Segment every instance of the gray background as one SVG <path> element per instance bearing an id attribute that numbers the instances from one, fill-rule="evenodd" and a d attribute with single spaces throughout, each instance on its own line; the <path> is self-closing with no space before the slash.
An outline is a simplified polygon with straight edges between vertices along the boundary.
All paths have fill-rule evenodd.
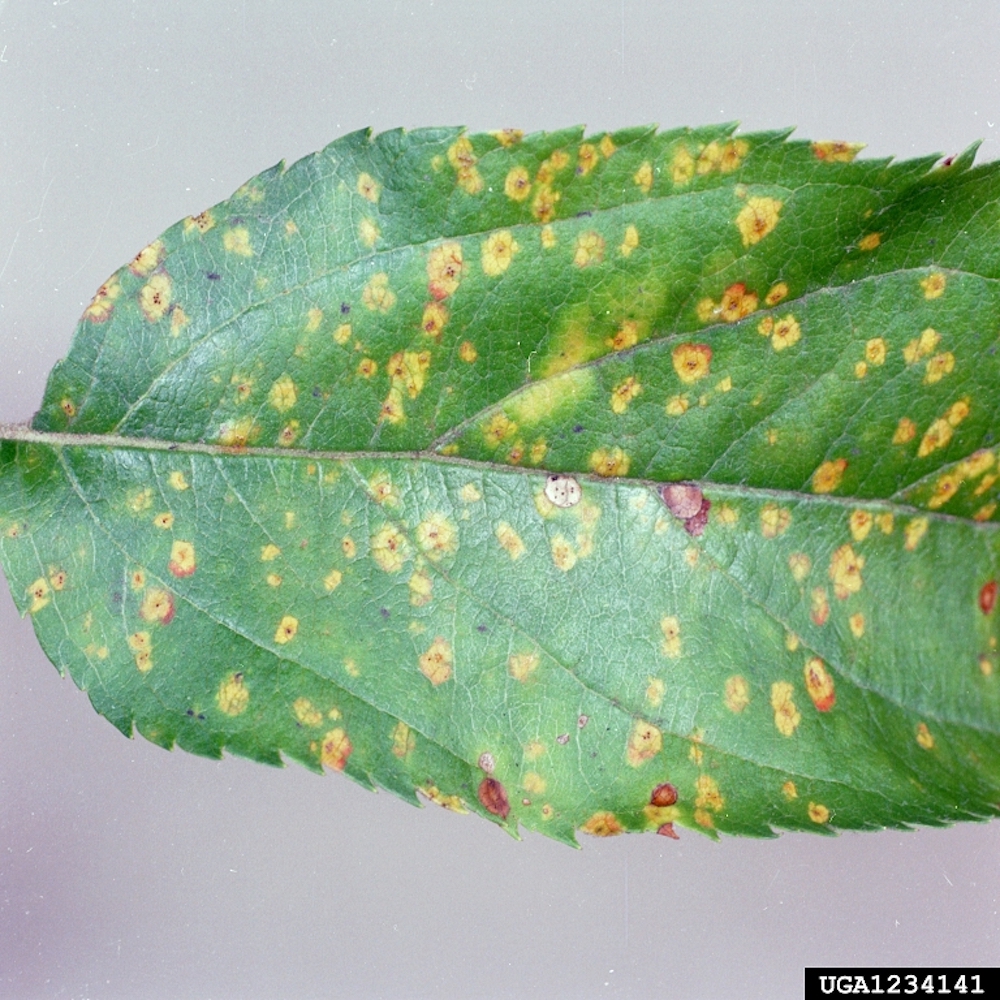
<path id="1" fill-rule="evenodd" d="M 587 841 L 579 852 L 529 834 L 520 844 L 485 822 L 363 791 L 341 777 L 319 778 L 294 765 L 280 772 L 232 758 L 215 763 L 124 739 L 47 663 L 0 582 L 0 995 L 14 997 L 797 997 L 805 964 L 997 964 L 1000 823 L 934 830 L 716 843 L 687 831 L 678 844 L 653 836 Z M 596 130 L 654 121 L 668 126 L 740 119 L 745 130 L 796 125 L 805 138 L 865 140 L 872 155 L 954 152 L 983 137 L 983 159 L 1000 157 L 999 14 L 995 2 L 757 3 L 531 2 L 154 3 L 149 0 L 0 0 L 0 421 L 28 419 L 82 309 L 101 281 L 168 225 L 227 196 L 247 178 L 282 158 L 295 159 L 353 128 L 447 124 L 534 129 L 584 123 Z"/>

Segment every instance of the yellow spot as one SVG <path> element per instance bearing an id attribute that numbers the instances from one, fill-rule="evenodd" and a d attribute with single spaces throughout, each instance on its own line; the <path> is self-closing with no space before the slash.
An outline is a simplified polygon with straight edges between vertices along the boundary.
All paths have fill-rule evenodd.
<path id="1" fill-rule="evenodd" d="M 142 288 L 139 297 L 140 306 L 145 317 L 150 322 L 156 322 L 162 319 L 169 309 L 172 293 L 172 282 L 166 274 L 154 274 Z"/>
<path id="2" fill-rule="evenodd" d="M 139 609 L 139 615 L 143 620 L 167 625 L 172 621 L 175 611 L 173 597 L 169 592 L 158 588 L 151 588 L 145 594 Z"/>
<path id="3" fill-rule="evenodd" d="M 928 328 L 923 331 L 918 339 L 911 340 L 903 350 L 904 361 L 908 364 L 912 364 L 919 360 L 932 354 L 939 344 L 941 337 L 933 328 Z"/>
<path id="4" fill-rule="evenodd" d="M 294 616 L 287 615 L 282 617 L 274 636 L 274 642 L 281 645 L 288 644 L 295 636 L 298 629 L 298 621 Z"/>
<path id="5" fill-rule="evenodd" d="M 250 395 L 253 387 L 254 380 L 239 374 L 234 374 L 231 379 L 231 384 L 236 386 L 235 393 L 235 398 L 237 403 L 241 404 L 246 402 Z"/>
<path id="6" fill-rule="evenodd" d="M 438 561 L 446 555 L 453 555 L 458 549 L 458 531 L 456 525 L 443 514 L 433 513 L 419 523 L 416 529 L 416 537 L 417 545 L 427 558 L 434 562 Z"/>
<path id="7" fill-rule="evenodd" d="M 750 700 L 749 685 L 745 678 L 739 675 L 735 675 L 728 678 L 725 684 L 724 701 L 727 709 L 736 714 L 741 713 L 749 704 Z"/>
<path id="8" fill-rule="evenodd" d="M 539 168 L 536 179 L 541 183 L 549 183 L 554 179 L 556 174 L 564 169 L 569 165 L 570 159 L 567 153 L 563 149 L 558 149 L 553 152 L 547 160 L 543 161 Z"/>
<path id="9" fill-rule="evenodd" d="M 745 140 L 737 139 L 728 142 L 723 146 L 719 162 L 719 171 L 724 174 L 735 171 L 740 165 L 749 150 L 749 145 Z"/>
<path id="10" fill-rule="evenodd" d="M 759 323 L 757 326 L 758 333 L 765 337 L 769 337 L 773 331 L 774 327 L 774 320 L 772 316 L 765 316 Z"/>
<path id="11" fill-rule="evenodd" d="M 683 343 L 674 348 L 672 352 L 672 361 L 674 369 L 681 381 L 687 384 L 691 384 L 705 377 L 709 374 L 712 351 L 708 345 L 691 343 Z"/>
<path id="12" fill-rule="evenodd" d="M 790 683 L 782 681 L 773 683 L 771 687 L 771 705 L 774 712 L 774 722 L 777 729 L 783 736 L 790 737 L 794 734 L 801 720 L 801 716 L 796 707 L 793 698 L 794 689 Z"/>
<path id="13" fill-rule="evenodd" d="M 359 223 L 358 228 L 358 234 L 360 242 L 365 246 L 370 248 L 374 246 L 381 234 L 380 229 L 376 222 L 372 218 L 363 217 Z"/>
<path id="14" fill-rule="evenodd" d="M 515 680 L 523 682 L 536 670 L 541 660 L 536 652 L 512 654 L 508 660 L 508 671 Z"/>
<path id="15" fill-rule="evenodd" d="M 196 568 L 195 550 L 193 544 L 187 541 L 175 540 L 172 544 L 168 567 L 171 573 L 177 577 L 184 577 L 192 575 Z"/>
<path id="16" fill-rule="evenodd" d="M 811 143 L 811 148 L 815 157 L 824 162 L 851 162 L 864 147 L 864 144 L 852 143 L 841 141 L 821 141 Z"/>
<path id="17" fill-rule="evenodd" d="M 932 357 L 927 361 L 926 372 L 923 382 L 926 384 L 934 384 L 953 371 L 955 360 L 952 352 L 943 352 Z"/>
<path id="18" fill-rule="evenodd" d="M 835 690 L 833 678 L 826 669 L 825 665 L 820 658 L 815 656 L 808 659 L 804 668 L 804 676 L 807 693 L 817 709 L 822 712 L 829 711 L 835 703 Z"/>
<path id="19" fill-rule="evenodd" d="M 608 837 L 622 834 L 624 829 L 614 813 L 609 811 L 600 811 L 594 813 L 583 825 L 580 829 L 590 835 L 600 837 Z"/>
<path id="20" fill-rule="evenodd" d="M 939 418 L 932 423 L 924 435 L 918 449 L 918 457 L 925 457 L 939 448 L 945 447 L 950 441 L 953 433 L 951 424 L 947 419 Z"/>
<path id="21" fill-rule="evenodd" d="M 622 255 L 626 257 L 630 256 L 633 250 L 637 248 L 639 244 L 639 236 L 638 231 L 635 225 L 630 224 L 626 228 L 623 241 L 619 248 Z"/>
<path id="22" fill-rule="evenodd" d="M 411 399 L 416 397 L 424 387 L 431 357 L 430 351 L 412 352 L 407 351 L 394 354 L 390 359 L 387 365 L 387 372 L 394 388 L 406 393 Z"/>
<path id="23" fill-rule="evenodd" d="M 978 658 L 978 664 L 982 675 L 988 677 L 992 675 L 994 671 L 994 662 L 990 657 L 982 653 Z"/>
<path id="24" fill-rule="evenodd" d="M 380 409 L 379 419 L 394 424 L 402 423 L 405 419 L 405 414 L 403 404 L 403 394 L 401 389 L 397 386 L 393 386 L 390 390 Z"/>
<path id="25" fill-rule="evenodd" d="M 541 464 L 544 459 L 547 452 L 547 444 L 545 439 L 539 439 L 532 444 L 529 454 L 529 460 L 532 464 L 537 465 Z"/>
<path id="26" fill-rule="evenodd" d="M 527 199 L 530 194 L 531 182 L 529 174 L 526 168 L 522 166 L 515 166 L 507 174 L 504 185 L 504 190 L 507 197 L 517 202 L 521 202 Z"/>
<path id="27" fill-rule="evenodd" d="M 356 544 L 350 536 L 345 536 L 342 540 L 341 547 L 344 554 L 347 559 L 354 559 L 356 555 Z"/>
<path id="28" fill-rule="evenodd" d="M 956 427 L 972 412 L 967 398 L 956 402 L 950 407 L 945 416 L 945 418 L 952 427 Z M 978 472 L 969 474 L 978 476 Z"/>
<path id="29" fill-rule="evenodd" d="M 522 786 L 524 790 L 530 794 L 542 795 L 546 790 L 547 785 L 544 779 L 538 774 L 532 771 L 525 774 L 522 780 Z"/>
<path id="30" fill-rule="evenodd" d="M 287 220 L 285 224 L 286 237 L 291 237 L 298 233 L 298 225 L 292 220 Z"/>
<path id="31" fill-rule="evenodd" d="M 662 750 L 662 734 L 658 728 L 647 722 L 637 719 L 633 724 L 628 739 L 626 749 L 626 760 L 630 766 L 637 767 L 656 756 Z"/>
<path id="32" fill-rule="evenodd" d="M 731 376 L 726 376 L 718 382 L 715 387 L 716 391 L 720 393 L 726 393 L 732 390 L 733 385 Z"/>
<path id="33" fill-rule="evenodd" d="M 485 442 L 492 447 L 497 447 L 504 441 L 514 436 L 517 431 L 517 424 L 510 420 L 501 410 L 495 414 L 482 426 L 482 432 Z"/>
<path id="34" fill-rule="evenodd" d="M 811 593 L 810 599 L 811 605 L 810 615 L 813 622 L 818 626 L 823 626 L 826 622 L 829 616 L 829 606 L 828 595 L 826 589 L 822 587 L 815 587 Z"/>
<path id="35" fill-rule="evenodd" d="M 98 323 L 105 322 L 110 316 L 113 310 L 115 300 L 120 297 L 121 287 L 118 278 L 114 276 L 98 289 L 84 313 L 84 317 L 91 322 Z"/>
<path id="36" fill-rule="evenodd" d="M 171 335 L 177 337 L 181 329 L 189 323 L 189 317 L 179 305 L 175 305 L 171 312 Z"/>
<path id="37" fill-rule="evenodd" d="M 859 639 L 863 637 L 866 623 L 863 613 L 858 612 L 850 616 L 849 621 L 849 626 L 851 631 L 855 638 Z"/>
<path id="38" fill-rule="evenodd" d="M 957 471 L 940 476 L 936 483 L 934 492 L 928 501 L 928 508 L 933 510 L 939 508 L 951 500 L 961 486 L 962 478 Z"/>
<path id="39" fill-rule="evenodd" d="M 904 548 L 908 551 L 914 551 L 923 537 L 926 533 L 930 523 L 926 517 L 918 517 L 910 520 L 904 528 Z"/>
<path id="40" fill-rule="evenodd" d="M 987 449 L 980 449 L 973 453 L 969 458 L 962 461 L 958 467 L 958 473 L 963 478 L 976 478 L 994 465 L 995 459 L 994 453 Z"/>
<path id="41" fill-rule="evenodd" d="M 613 389 L 611 396 L 611 408 L 614 413 L 620 415 L 625 413 L 631 401 L 641 393 L 642 387 L 634 376 L 630 376 Z"/>
<path id="42" fill-rule="evenodd" d="M 356 188 L 359 195 L 374 204 L 379 200 L 381 190 L 381 186 L 371 175 L 366 172 L 361 172 L 358 177 Z"/>
<path id="43" fill-rule="evenodd" d="M 240 449 L 252 443 L 259 437 L 260 428 L 249 416 L 235 421 L 226 421 L 219 427 L 218 440 L 221 446 Z"/>
<path id="44" fill-rule="evenodd" d="M 130 490 L 126 497 L 126 506 L 129 511 L 134 514 L 138 514 L 149 509 L 152 505 L 153 493 L 152 489 L 147 487 Z"/>
<path id="45" fill-rule="evenodd" d="M 344 662 L 344 670 L 349 676 L 355 678 L 360 675 L 360 670 L 353 659 L 346 659 Z"/>
<path id="46" fill-rule="evenodd" d="M 992 487 L 999 477 L 995 474 L 989 474 L 991 475 L 984 476 L 983 479 L 977 488 L 973 491 L 973 495 L 979 496 L 988 491 Z"/>
<path id="47" fill-rule="evenodd" d="M 597 231 L 588 230 L 578 234 L 575 244 L 573 261 L 576 266 L 581 268 L 600 263 L 603 259 L 605 250 L 605 240 Z"/>
<path id="48" fill-rule="evenodd" d="M 339 325 L 333 333 L 333 338 L 336 343 L 342 346 L 346 344 L 350 339 L 352 335 L 352 328 L 350 323 L 345 323 Z"/>
<path id="49" fill-rule="evenodd" d="M 676 395 L 669 398 L 665 407 L 666 413 L 670 416 L 681 416 L 689 409 L 689 402 L 686 395 Z"/>
<path id="50" fill-rule="evenodd" d="M 484 497 L 482 493 L 475 484 L 470 482 L 464 485 L 460 492 L 460 498 L 465 503 L 474 503 L 480 501 Z"/>
<path id="51" fill-rule="evenodd" d="M 761 532 L 764 538 L 773 539 L 783 534 L 792 523 L 792 515 L 790 509 L 780 507 L 774 503 L 767 503 L 762 506 L 760 513 Z"/>
<path id="52" fill-rule="evenodd" d="M 478 161 L 470 141 L 466 136 L 462 136 L 449 147 L 447 154 L 448 161 L 456 171 L 456 180 L 459 187 L 471 196 L 478 193 L 484 188 L 483 180 L 475 165 Z"/>
<path id="53" fill-rule="evenodd" d="M 916 729 L 916 741 L 924 750 L 930 750 L 934 748 L 935 744 L 934 736 L 930 732 L 926 724 L 922 722 L 917 724 Z"/>
<path id="54" fill-rule="evenodd" d="M 44 578 L 40 577 L 26 588 L 26 592 L 31 596 L 31 603 L 28 610 L 33 614 L 40 610 L 49 604 L 51 598 L 49 584 Z"/>
<path id="55" fill-rule="evenodd" d="M 842 458 L 823 462 L 815 471 L 812 478 L 812 487 L 814 492 L 818 494 L 826 494 L 834 491 L 839 487 L 844 473 L 848 465 L 847 460 Z"/>
<path id="56" fill-rule="evenodd" d="M 619 447 L 608 449 L 600 448 L 591 453 L 588 464 L 590 469 L 598 475 L 605 477 L 623 476 L 627 474 L 630 462 L 628 455 Z"/>
<path id="57" fill-rule="evenodd" d="M 393 755 L 400 759 L 404 759 L 415 749 L 416 743 L 416 739 L 409 726 L 400 720 L 393 729 L 391 738 L 392 750 Z"/>
<path id="58" fill-rule="evenodd" d="M 807 808 L 808 815 L 811 821 L 818 824 L 824 824 L 828 822 L 830 818 L 830 810 L 824 805 L 810 801 Z"/>
<path id="59" fill-rule="evenodd" d="M 165 257 L 165 249 L 162 240 L 156 240 L 139 252 L 129 265 L 129 269 L 137 276 L 145 277 L 152 273 Z"/>
<path id="60" fill-rule="evenodd" d="M 758 297 L 755 292 L 747 290 L 746 285 L 741 282 L 728 286 L 725 290 L 717 310 L 713 307 L 709 318 L 717 313 L 725 322 L 735 323 L 756 311 L 758 307 Z"/>
<path id="61" fill-rule="evenodd" d="M 917 432 L 916 424 L 909 418 L 904 417 L 899 421 L 892 440 L 892 444 L 903 444 L 907 443 L 913 439 Z"/>
<path id="62" fill-rule="evenodd" d="M 975 511 L 972 518 L 978 522 L 982 522 L 991 519 L 997 508 L 997 503 L 993 502 L 984 505 Z"/>
<path id="63" fill-rule="evenodd" d="M 293 713 L 300 724 L 311 727 L 320 725 L 323 720 L 323 715 L 313 704 L 307 697 L 300 697 L 295 700 L 292 706 Z"/>
<path id="64" fill-rule="evenodd" d="M 772 346 L 775 351 L 780 351 L 797 343 L 801 337 L 801 329 L 797 320 L 790 314 L 776 321 L 771 339 Z"/>
<path id="65" fill-rule="evenodd" d="M 341 584 L 343 577 L 342 572 L 334 568 L 324 577 L 323 582 L 325 590 L 329 592 L 334 590 Z"/>
<path id="66" fill-rule="evenodd" d="M 421 672 L 435 687 L 445 682 L 451 677 L 453 665 L 453 653 L 451 645 L 442 637 L 437 637 L 425 653 L 419 657 L 419 668 Z"/>
<path id="67" fill-rule="evenodd" d="M 801 583 L 808 575 L 811 569 L 811 558 L 805 553 L 797 552 L 791 554 L 788 559 L 788 565 L 794 579 L 797 583 Z"/>
<path id="68" fill-rule="evenodd" d="M 478 356 L 478 353 L 474 345 L 468 341 L 464 341 L 459 348 L 459 356 L 461 360 L 467 363 L 474 363 Z"/>
<path id="69" fill-rule="evenodd" d="M 769 197 L 750 197 L 737 216 L 735 223 L 741 235 L 744 247 L 756 244 L 772 231 L 778 223 L 783 203 L 779 200 Z"/>
<path id="70" fill-rule="evenodd" d="M 386 525 L 371 537 L 371 554 L 379 568 L 388 573 L 394 573 L 399 572 L 410 555 L 410 544 L 399 529 L 392 525 Z"/>
<path id="71" fill-rule="evenodd" d="M 771 288 L 765 297 L 765 304 L 772 307 L 778 304 L 788 296 L 789 290 L 787 283 L 783 282 L 779 282 Z"/>
<path id="72" fill-rule="evenodd" d="M 739 520 L 739 511 L 728 504 L 724 504 L 717 508 L 717 519 L 719 523 L 725 526 L 730 527 L 734 526 Z"/>
<path id="73" fill-rule="evenodd" d="M 343 771 L 353 750 L 353 746 L 344 729 L 340 728 L 335 728 L 324 735 L 321 745 L 320 759 L 323 765 L 337 771 Z"/>
<path id="74" fill-rule="evenodd" d="M 664 655 L 670 658 L 676 658 L 680 656 L 682 651 L 680 632 L 680 624 L 678 618 L 674 616 L 666 616 L 661 619 L 660 625 L 663 636 L 663 640 L 661 644 L 661 650 Z"/>
<path id="75" fill-rule="evenodd" d="M 369 310 L 387 313 L 396 303 L 396 294 L 388 287 L 389 278 L 385 272 L 378 272 L 369 279 L 362 292 L 362 302 Z"/>
<path id="76" fill-rule="evenodd" d="M 887 344 L 883 337 L 878 337 L 867 340 L 865 348 L 865 355 L 866 361 L 876 366 L 880 366 L 884 363 L 887 353 Z"/>
<path id="77" fill-rule="evenodd" d="M 791 801 L 798 797 L 797 789 L 793 781 L 786 781 L 782 786 L 781 791 L 786 800 Z"/>
<path id="78" fill-rule="evenodd" d="M 261 560 L 267 562 L 272 561 L 278 557 L 281 552 L 280 548 L 272 543 L 270 543 L 262 547 L 261 552 Z"/>
<path id="79" fill-rule="evenodd" d="M 946 279 L 945 275 L 939 272 L 933 272 L 920 281 L 920 285 L 923 290 L 925 299 L 929 300 L 938 298 L 944 293 L 946 285 Z"/>
<path id="80" fill-rule="evenodd" d="M 523 130 L 514 128 L 506 128 L 501 130 L 493 131 L 490 133 L 500 144 L 503 148 L 508 148 L 520 142 L 523 137 Z"/>
<path id="81" fill-rule="evenodd" d="M 552 559 L 557 568 L 567 573 L 576 564 L 577 554 L 572 545 L 563 535 L 559 534 L 553 537 L 550 544 Z"/>
<path id="82" fill-rule="evenodd" d="M 725 798 L 721 795 L 717 781 L 709 775 L 702 774 L 695 780 L 695 789 L 696 793 L 695 804 L 697 808 L 718 812 L 723 810 Z"/>
<path id="83" fill-rule="evenodd" d="M 246 708 L 249 701 L 249 692 L 245 684 L 242 673 L 234 673 L 223 681 L 216 694 L 216 701 L 220 711 L 229 716 L 239 716 Z"/>
<path id="84" fill-rule="evenodd" d="M 226 231 L 223 236 L 223 246 L 226 251 L 238 255 L 248 257 L 253 255 L 253 250 L 250 243 L 248 229 L 244 227 L 238 227 Z"/>
<path id="85" fill-rule="evenodd" d="M 795 652 L 799 647 L 800 641 L 798 636 L 791 632 L 786 632 L 785 639 L 785 647 L 790 652 Z"/>
<path id="86" fill-rule="evenodd" d="M 539 222 L 548 223 L 555 217 L 557 204 L 561 198 L 561 193 L 556 191 L 547 183 L 542 183 L 538 188 L 532 203 L 532 214 Z M 545 233 L 543 229 L 542 238 L 543 247 L 545 245 Z"/>
<path id="87" fill-rule="evenodd" d="M 521 538 L 512 526 L 506 522 L 500 522 L 496 527 L 495 532 L 498 542 L 512 560 L 518 560 L 525 552 L 525 547 Z"/>
<path id="88" fill-rule="evenodd" d="M 153 524 L 158 528 L 166 530 L 171 528 L 174 522 L 174 515 L 170 512 L 165 512 L 154 517 Z"/>
<path id="89" fill-rule="evenodd" d="M 279 574 L 271 573 L 264 577 L 268 585 L 273 587 L 277 587 L 281 585 L 283 581 L 282 577 Z"/>
<path id="90" fill-rule="evenodd" d="M 540 241 L 543 249 L 551 249 L 557 245 L 557 238 L 554 230 L 551 225 L 545 225 L 540 232 Z"/>
<path id="91" fill-rule="evenodd" d="M 644 194 L 648 194 L 652 186 L 654 177 L 652 165 L 649 161 L 644 161 L 635 173 L 633 177 L 634 182 Z"/>
<path id="92" fill-rule="evenodd" d="M 130 587 L 135 591 L 141 591 L 146 585 L 146 576 L 144 570 L 139 567 L 130 574 Z"/>
<path id="93" fill-rule="evenodd" d="M 297 387 L 290 377 L 286 373 L 273 383 L 269 392 L 268 400 L 270 405 L 279 412 L 284 412 L 295 406 L 297 399 Z"/>
<path id="94" fill-rule="evenodd" d="M 870 512 L 859 509 L 855 509 L 851 514 L 849 520 L 849 524 L 852 536 L 854 540 L 859 542 L 864 540 L 868 535 L 874 522 L 874 518 Z"/>
<path id="95" fill-rule="evenodd" d="M 869 252 L 875 249 L 881 244 L 881 233 L 875 232 L 868 234 L 859 240 L 858 247 L 861 251 Z"/>
<path id="96" fill-rule="evenodd" d="M 206 210 L 196 215 L 185 218 L 183 227 L 185 235 L 195 230 L 202 234 L 206 233 L 216 224 L 211 212 Z"/>
<path id="97" fill-rule="evenodd" d="M 449 311 L 443 303 L 437 302 L 431 302 L 425 307 L 421 323 L 421 328 L 426 335 L 438 341 L 449 318 Z"/>
<path id="98" fill-rule="evenodd" d="M 54 591 L 62 591 L 65 587 L 68 578 L 66 571 L 57 567 L 49 567 L 48 580 L 51 586 Z"/>
<path id="99" fill-rule="evenodd" d="M 453 294 L 457 289 L 461 279 L 463 267 L 463 257 L 462 248 L 459 243 L 447 243 L 435 248 L 430 252 L 427 263 L 428 285 L 429 292 L 434 299 L 439 301 Z"/>
<path id="100" fill-rule="evenodd" d="M 835 596 L 840 599 L 845 599 L 852 594 L 860 591 L 863 584 L 861 573 L 865 563 L 864 557 L 856 554 L 848 543 L 836 549 L 832 555 L 829 570 L 829 576 L 834 585 Z"/>
<path id="101" fill-rule="evenodd" d="M 711 173 L 714 169 L 721 168 L 722 152 L 722 148 L 716 140 L 706 145 L 701 151 L 697 163 L 696 168 L 698 175 L 702 176 Z"/>
<path id="102" fill-rule="evenodd" d="M 481 262 L 483 271 L 486 275 L 494 277 L 502 274 L 507 271 L 514 256 L 520 248 L 509 230 L 502 230 L 492 234 L 483 242 L 481 252 Z"/>
<path id="103" fill-rule="evenodd" d="M 648 680 L 648 684 L 645 695 L 647 702 L 653 707 L 658 707 L 661 705 L 666 689 L 665 683 L 662 679 L 650 677 Z"/>
<path id="104" fill-rule="evenodd" d="M 433 580 L 426 570 L 421 569 L 412 573 L 408 582 L 408 587 L 410 592 L 409 603 L 415 607 L 424 607 L 432 600 Z"/>
<path id="105" fill-rule="evenodd" d="M 358 375 L 363 378 L 369 379 L 377 373 L 377 364 L 372 358 L 363 358 L 359 363 L 356 370 Z"/>

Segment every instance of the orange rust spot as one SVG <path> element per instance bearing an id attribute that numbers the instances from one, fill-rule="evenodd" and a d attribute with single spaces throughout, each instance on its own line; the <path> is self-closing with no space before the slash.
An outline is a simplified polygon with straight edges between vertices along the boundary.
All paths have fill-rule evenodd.
<path id="1" fill-rule="evenodd" d="M 767 503 L 762 506 L 760 514 L 761 533 L 765 539 L 773 539 L 784 533 L 792 523 L 792 515 L 790 509 L 781 507 L 774 503 Z"/>
<path id="2" fill-rule="evenodd" d="M 848 466 L 848 460 L 842 458 L 823 462 L 816 470 L 812 477 L 812 487 L 814 492 L 818 494 L 826 494 L 834 491 L 839 487 L 845 470 Z"/>
<path id="3" fill-rule="evenodd" d="M 928 727 L 925 723 L 921 722 L 916 725 L 916 740 L 919 746 L 926 750 L 932 750 L 935 746 L 935 739 Z"/>
<path id="4" fill-rule="evenodd" d="M 987 615 L 991 614 L 994 609 L 996 602 L 998 587 L 996 579 L 991 579 L 981 587 L 978 598 L 979 607 L 983 614 Z"/>
<path id="5" fill-rule="evenodd" d="M 929 300 L 935 299 L 939 297 L 944 293 L 946 285 L 946 279 L 945 275 L 939 272 L 933 272 L 920 281 L 920 285 L 923 290 L 925 298 Z"/>
<path id="6" fill-rule="evenodd" d="M 810 616 L 812 621 L 818 626 L 823 626 L 828 619 L 830 610 L 827 591 L 822 587 L 815 587 L 811 593 L 811 601 Z"/>
<path id="7" fill-rule="evenodd" d="M 736 283 L 725 288 L 718 310 L 718 314 L 725 322 L 734 323 L 756 311 L 758 307 L 758 295 L 754 292 L 748 291 L 744 283 Z"/>
<path id="8" fill-rule="evenodd" d="M 860 639 L 864 634 L 866 624 L 864 614 L 860 612 L 856 612 L 849 617 L 849 626 L 854 637 Z"/>
<path id="9" fill-rule="evenodd" d="M 851 143 L 840 141 L 820 141 L 811 143 L 811 148 L 814 156 L 821 161 L 830 163 L 839 162 L 851 162 L 864 147 L 864 144 Z"/>
<path id="10" fill-rule="evenodd" d="M 276 629 L 274 636 L 274 643 L 283 645 L 288 643 L 296 636 L 299 623 L 295 617 L 288 615 L 283 616 Z"/>
<path id="11" fill-rule="evenodd" d="M 532 214 L 539 221 L 543 223 L 549 223 L 555 218 L 557 205 L 561 197 L 561 193 L 556 191 L 547 183 L 543 183 L 538 188 L 532 203 Z M 544 230 L 542 236 L 542 244 L 546 247 L 546 238 Z"/>
<path id="12" fill-rule="evenodd" d="M 836 698 L 833 678 L 826 669 L 822 660 L 818 657 L 812 657 L 805 663 L 804 672 L 807 693 L 819 712 L 827 712 L 834 706 Z"/>
<path id="13" fill-rule="evenodd" d="M 687 384 L 693 383 L 705 377 L 709 374 L 712 355 L 712 348 L 706 344 L 684 343 L 674 348 L 672 352 L 672 361 L 674 369 L 681 381 Z"/>
<path id="14" fill-rule="evenodd" d="M 717 781 L 709 775 L 702 774 L 695 780 L 695 789 L 696 793 L 695 804 L 696 808 L 711 810 L 715 812 L 721 811 L 724 806 L 725 798 L 721 795 Z"/>
<path id="15" fill-rule="evenodd" d="M 859 240 L 858 245 L 858 249 L 865 252 L 871 251 L 877 248 L 881 242 L 882 234 L 878 232 L 874 232 L 866 235 Z"/>
<path id="16" fill-rule="evenodd" d="M 173 619 L 175 611 L 173 596 L 168 591 L 157 588 L 150 588 L 145 594 L 139 609 L 139 615 L 144 621 L 156 622 L 162 625 L 168 625 Z"/>
<path id="17" fill-rule="evenodd" d="M 192 575 L 196 569 L 196 560 L 194 547 L 192 543 L 185 541 L 175 540 L 172 545 L 168 568 L 175 577 L 182 578 Z"/>
<path id="18" fill-rule="evenodd" d="M 775 228 L 778 223 L 783 203 L 779 200 L 769 197 L 750 197 L 737 216 L 735 223 L 741 235 L 745 248 L 759 242 Z"/>
<path id="19" fill-rule="evenodd" d="M 656 756 L 662 750 L 662 735 L 659 729 L 648 722 L 637 720 L 633 724 L 628 738 L 626 750 L 626 759 L 630 766 L 637 767 Z"/>
<path id="20" fill-rule="evenodd" d="M 452 295 L 457 289 L 461 280 L 463 268 L 463 252 L 460 244 L 453 242 L 444 244 L 433 249 L 428 256 L 427 268 L 429 293 L 433 299 L 439 301 Z"/>
<path id="21" fill-rule="evenodd" d="M 607 811 L 600 811 L 593 814 L 580 829 L 593 836 L 608 837 L 623 833 L 623 827 L 613 812 Z"/>
<path id="22" fill-rule="evenodd" d="M 320 757 L 322 765 L 338 771 L 343 771 L 353 750 L 353 746 L 344 729 L 336 728 L 325 734 L 322 741 Z"/>
<path id="23" fill-rule="evenodd" d="M 505 789 L 501 782 L 490 776 L 486 776 L 481 782 L 477 792 L 477 796 L 481 804 L 487 811 L 505 821 L 510 813 L 509 800 Z"/>
<path id="24" fill-rule="evenodd" d="M 845 599 L 852 594 L 860 591 L 863 584 L 861 573 L 865 560 L 863 556 L 857 555 L 848 543 L 837 548 L 832 555 L 829 570 L 829 576 L 834 585 L 835 596 L 839 599 Z"/>
<path id="25" fill-rule="evenodd" d="M 810 802 L 807 809 L 808 815 L 811 821 L 818 824 L 824 824 L 828 822 L 830 818 L 830 811 L 825 805 L 817 803 Z"/>

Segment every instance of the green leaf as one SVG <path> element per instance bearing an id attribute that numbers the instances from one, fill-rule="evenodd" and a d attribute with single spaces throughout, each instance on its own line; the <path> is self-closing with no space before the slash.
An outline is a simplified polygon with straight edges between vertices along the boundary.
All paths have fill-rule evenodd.
<path id="1" fill-rule="evenodd" d="M 167 747 L 340 769 L 357 780 L 574 842 L 575 834 L 691 828 L 745 834 L 944 823 L 997 815 L 1000 795 L 1000 683 L 997 647 L 998 372 L 1000 168 L 972 165 L 974 149 L 951 161 L 855 161 L 856 145 L 789 141 L 785 132 L 739 136 L 729 126 L 658 133 L 646 127 L 585 139 L 581 133 L 467 135 L 451 128 L 348 135 L 300 162 L 261 173 L 226 202 L 172 227 L 98 290 L 30 428 L 4 428 L 0 450 L 0 551 L 16 603 L 31 616 L 43 648 L 116 726 Z"/>

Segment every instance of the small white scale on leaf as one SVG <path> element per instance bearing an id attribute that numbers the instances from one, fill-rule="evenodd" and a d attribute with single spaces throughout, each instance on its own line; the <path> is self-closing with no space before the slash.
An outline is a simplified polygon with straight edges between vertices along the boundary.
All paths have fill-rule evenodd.
<path id="1" fill-rule="evenodd" d="M 480 755 L 478 763 L 479 767 L 488 775 L 492 774 L 495 768 L 495 758 L 490 752 L 485 752 Z"/>
<path id="2" fill-rule="evenodd" d="M 552 474 L 547 479 L 544 492 L 547 499 L 555 506 L 561 508 L 567 508 L 575 506 L 581 500 L 582 494 L 579 482 L 571 476 Z"/>
<path id="3" fill-rule="evenodd" d="M 686 531 L 694 537 L 700 536 L 706 527 L 711 503 L 696 484 L 688 482 L 666 483 L 661 489 L 661 496 L 669 511 L 682 522 Z"/>

